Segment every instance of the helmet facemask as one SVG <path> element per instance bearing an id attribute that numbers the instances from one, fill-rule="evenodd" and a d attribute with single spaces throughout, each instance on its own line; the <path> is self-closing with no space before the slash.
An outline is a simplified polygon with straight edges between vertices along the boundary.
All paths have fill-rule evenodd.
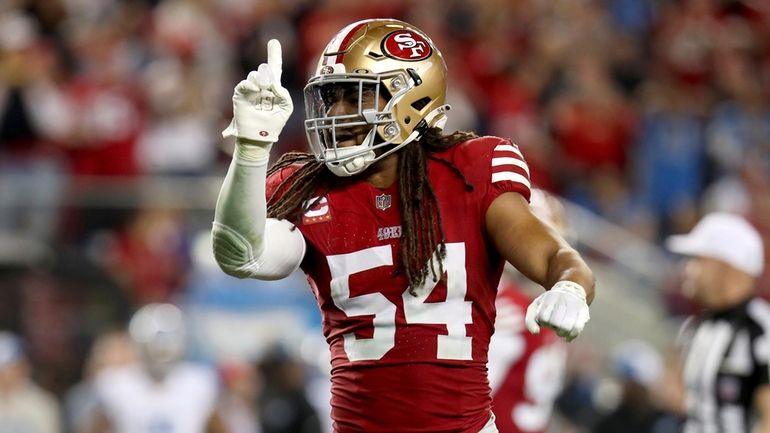
<path id="1" fill-rule="evenodd" d="M 306 116 L 305 127 L 310 147 L 318 161 L 323 161 L 333 173 L 339 176 L 351 176 L 362 172 L 373 163 L 383 158 L 419 137 L 420 132 L 416 130 L 405 139 L 402 139 L 400 129 L 395 117 L 394 108 L 398 102 L 414 85 L 403 70 L 388 73 L 376 74 L 360 74 L 328 75 L 312 78 L 305 88 L 305 98 Z M 362 143 L 355 145 L 337 146 L 341 143 L 360 135 L 367 126 L 369 128 Z M 329 114 L 338 102 L 348 106 L 347 112 L 342 114 Z M 380 96 L 386 101 L 383 106 Z"/>

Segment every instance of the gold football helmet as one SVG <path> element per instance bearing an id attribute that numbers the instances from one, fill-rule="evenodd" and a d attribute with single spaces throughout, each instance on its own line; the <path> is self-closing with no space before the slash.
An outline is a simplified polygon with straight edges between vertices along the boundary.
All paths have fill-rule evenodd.
<path id="1" fill-rule="evenodd" d="M 445 104 L 447 68 L 442 56 L 428 37 L 412 25 L 394 19 L 369 19 L 350 24 L 339 32 L 329 43 L 321 56 L 315 72 L 304 89 L 306 116 L 305 127 L 311 149 L 319 161 L 323 161 L 332 172 L 339 176 L 350 176 L 361 172 L 374 162 L 381 159 L 420 137 L 430 127 L 443 128 L 449 106 Z M 369 129 L 362 144 L 338 147 L 339 143 L 349 140 L 353 131 L 362 131 L 365 127 Z M 350 105 L 342 112 L 334 107 L 342 101 Z"/>

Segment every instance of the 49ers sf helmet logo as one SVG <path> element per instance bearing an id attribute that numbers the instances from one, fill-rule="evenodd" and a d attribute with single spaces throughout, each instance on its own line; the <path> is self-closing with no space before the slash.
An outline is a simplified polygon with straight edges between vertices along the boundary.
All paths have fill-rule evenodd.
<path id="1" fill-rule="evenodd" d="M 398 30 L 387 35 L 382 43 L 382 50 L 389 56 L 399 60 L 412 61 L 419 61 L 428 58 L 432 53 L 432 49 L 426 38 L 417 33 L 410 30 Z"/>

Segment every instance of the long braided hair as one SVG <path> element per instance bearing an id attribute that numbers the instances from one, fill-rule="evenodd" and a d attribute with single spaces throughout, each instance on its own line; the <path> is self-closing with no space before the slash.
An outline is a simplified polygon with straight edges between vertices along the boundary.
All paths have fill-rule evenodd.
<path id="1" fill-rule="evenodd" d="M 428 178 L 427 161 L 434 160 L 448 167 L 464 184 L 467 191 L 472 191 L 473 187 L 458 168 L 449 161 L 433 155 L 477 135 L 460 131 L 444 136 L 438 128 L 429 128 L 417 142 L 404 146 L 399 153 L 398 172 L 399 192 L 402 226 L 402 237 L 400 242 L 397 272 L 403 272 L 414 295 L 414 288 L 422 286 L 429 274 L 436 282 L 443 274 L 443 260 L 446 254 L 445 239 L 440 211 L 435 192 Z M 289 220 L 297 223 L 305 212 L 312 207 L 326 194 L 337 177 L 311 154 L 302 152 L 290 152 L 283 155 L 268 171 L 268 176 L 288 166 L 299 165 L 298 169 L 282 181 L 268 200 L 267 207 L 268 217 Z M 433 266 L 427 266 L 435 251 L 438 257 L 438 270 Z M 309 201 L 313 196 L 317 197 L 313 202 Z"/>

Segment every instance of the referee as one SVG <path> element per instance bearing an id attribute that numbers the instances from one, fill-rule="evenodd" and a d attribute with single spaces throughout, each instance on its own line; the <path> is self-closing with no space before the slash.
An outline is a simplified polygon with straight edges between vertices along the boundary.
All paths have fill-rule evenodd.
<path id="1" fill-rule="evenodd" d="M 755 296 L 755 279 L 762 273 L 764 262 L 763 245 L 760 235 L 747 221 L 736 215 L 724 213 L 713 213 L 704 217 L 689 234 L 672 236 L 667 239 L 667 247 L 672 251 L 689 257 L 684 269 L 683 291 L 704 308 L 702 313 L 686 322 L 682 335 L 684 350 L 683 376 L 685 391 L 687 418 L 683 433 L 770 433 L 770 384 L 768 374 L 768 360 L 770 356 L 770 304 Z"/>

